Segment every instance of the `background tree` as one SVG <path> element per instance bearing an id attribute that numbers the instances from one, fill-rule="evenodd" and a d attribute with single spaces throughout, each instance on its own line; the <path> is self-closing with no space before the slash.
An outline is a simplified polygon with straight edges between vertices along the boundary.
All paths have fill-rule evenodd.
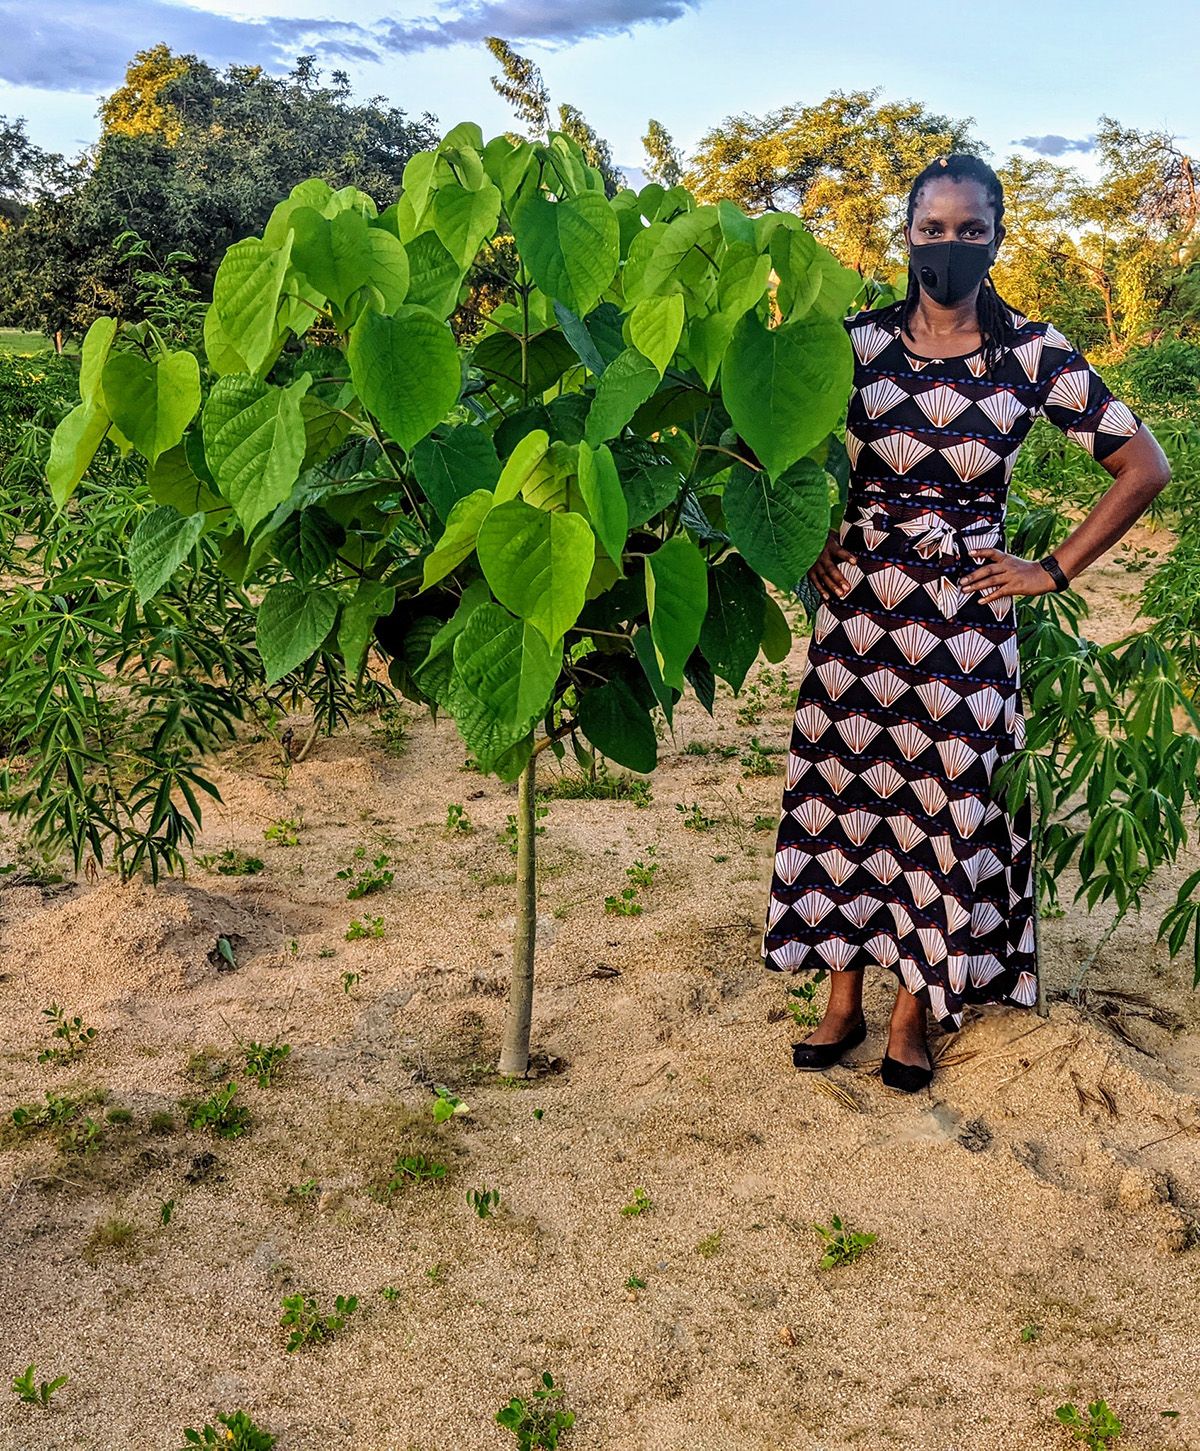
<path id="1" fill-rule="evenodd" d="M 651 118 L 642 140 L 646 155 L 646 176 L 668 188 L 680 183 L 683 176 L 683 160 L 670 134 L 660 121 Z"/>
<path id="2" fill-rule="evenodd" d="M 191 285 L 210 293 L 216 266 L 230 244 L 264 226 L 272 198 L 286 193 L 303 177 L 319 176 L 336 189 L 351 184 L 384 203 L 397 192 L 407 159 L 433 139 L 432 116 L 413 122 L 381 96 L 353 104 L 345 74 L 334 72 L 332 85 L 322 86 L 311 57 L 301 57 L 287 77 L 268 77 L 260 67 L 229 66 L 223 75 L 194 56 L 176 56 L 162 46 L 137 54 L 123 85 L 100 109 L 106 126 L 97 145 L 59 178 L 62 184 L 35 200 L 18 223 L 0 235 L 0 315 L 9 323 L 43 330 L 82 333 L 99 314 L 132 315 L 135 287 L 131 269 L 115 251 L 112 240 L 127 229 L 136 231 L 157 258 L 184 250 L 194 259 L 185 273 Z"/>
<path id="3" fill-rule="evenodd" d="M 490 77 L 491 83 L 496 92 L 511 105 L 531 134 L 525 139 L 544 140 L 549 126 L 550 96 L 539 67 L 533 62 L 514 51 L 510 44 L 499 37 L 492 36 L 484 39 L 488 50 L 501 66 L 502 75 Z"/>

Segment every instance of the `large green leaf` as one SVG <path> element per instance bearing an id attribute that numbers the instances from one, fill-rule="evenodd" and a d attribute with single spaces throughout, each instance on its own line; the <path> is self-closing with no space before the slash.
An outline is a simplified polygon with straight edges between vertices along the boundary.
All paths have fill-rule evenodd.
<path id="1" fill-rule="evenodd" d="M 130 539 L 128 550 L 130 572 L 140 603 L 144 604 L 159 591 L 187 556 L 203 532 L 207 521 L 204 513 L 195 513 L 186 517 L 170 506 L 159 506 L 147 513 L 139 522 Z"/>
<path id="2" fill-rule="evenodd" d="M 102 406 L 101 381 L 104 366 L 109 356 L 117 331 L 117 319 L 106 316 L 98 316 L 90 325 L 81 346 L 79 388 L 81 401 L 86 404 Z"/>
<path id="3" fill-rule="evenodd" d="M 484 769 L 489 770 L 504 753 L 528 735 L 548 707 L 561 665 L 561 645 L 550 648 L 542 634 L 526 622 L 514 619 L 499 606 L 488 602 L 478 605 L 454 640 L 453 651 L 454 670 L 449 687 L 449 706 L 461 734 Z"/>
<path id="4" fill-rule="evenodd" d="M 645 253 L 636 243 L 630 254 L 633 269 L 625 283 L 626 304 L 667 291 L 677 291 L 681 282 L 691 275 L 684 269 L 691 263 L 697 273 L 711 267 L 710 259 L 720 239 L 719 215 L 715 206 L 701 206 L 678 217 L 665 226 L 657 223 L 650 228 Z"/>
<path id="5" fill-rule="evenodd" d="M 629 507 L 610 451 L 606 445 L 594 451 L 585 440 L 578 444 L 578 488 L 595 532 L 606 552 L 617 567 L 621 569 L 623 552 L 629 529 Z"/>
<path id="6" fill-rule="evenodd" d="M 646 591 L 651 634 L 665 685 L 682 688 L 684 665 L 698 641 L 707 606 L 707 567 L 703 556 L 690 538 L 680 535 L 669 539 L 645 559 Z"/>
<path id="7" fill-rule="evenodd" d="M 595 396 L 588 414 L 585 435 L 587 441 L 594 449 L 619 434 L 638 408 L 653 394 L 661 379 L 657 367 L 635 348 L 628 348 L 607 367 L 597 384 Z"/>
<path id="8" fill-rule="evenodd" d="M 517 496 L 543 471 L 551 470 L 547 460 L 550 441 L 545 429 L 533 429 L 522 437 L 514 447 L 505 462 L 495 489 L 496 503 L 504 502 Z"/>
<path id="9" fill-rule="evenodd" d="M 685 313 L 684 297 L 679 292 L 644 298 L 635 305 L 629 319 L 630 340 L 635 348 L 653 363 L 661 377 L 674 354 L 682 335 Z"/>
<path id="10" fill-rule="evenodd" d="M 278 334 L 277 315 L 284 279 L 289 266 L 292 243 L 290 235 L 286 235 L 278 247 L 255 236 L 236 242 L 227 250 L 217 270 L 213 286 L 213 300 L 209 313 L 215 330 L 214 341 L 234 350 L 241 363 L 235 367 L 224 366 L 231 359 L 214 356 L 215 348 L 209 351 L 209 359 L 217 372 L 236 371 L 259 375 L 270 360 Z M 209 340 L 206 327 L 206 349 Z"/>
<path id="11" fill-rule="evenodd" d="M 218 379 L 205 405 L 202 421 L 206 461 L 221 494 L 231 503 L 247 534 L 276 507 L 288 499 L 298 476 L 306 445 L 300 401 L 312 378 L 307 372 L 286 388 L 275 387 L 243 374 L 230 374 Z"/>
<path id="12" fill-rule="evenodd" d="M 228 511 L 228 504 L 212 491 L 206 480 L 197 473 L 189 453 L 189 442 L 199 437 L 199 430 L 193 430 L 182 442 L 162 455 L 147 471 L 147 487 L 156 504 L 172 507 L 185 517 L 200 512 Z"/>
<path id="13" fill-rule="evenodd" d="M 290 219 L 295 236 L 291 260 L 308 281 L 339 308 L 344 308 L 352 294 L 367 284 L 377 287 L 384 298 L 386 312 L 392 312 L 405 300 L 409 283 L 409 262 L 403 243 L 386 229 L 371 226 L 361 212 L 347 209 L 327 218 L 309 206 L 295 209 Z"/>
<path id="14" fill-rule="evenodd" d="M 153 361 L 132 352 L 110 353 L 101 373 L 101 387 L 108 416 L 150 463 L 181 440 L 188 424 L 199 409 L 201 397 L 198 359 L 192 352 L 182 351 L 162 355 Z"/>
<path id="15" fill-rule="evenodd" d="M 791 648 L 791 631 L 786 616 L 774 598 L 768 592 L 765 597 L 764 625 L 761 646 L 765 658 L 772 664 L 778 664 L 787 658 Z"/>
<path id="16" fill-rule="evenodd" d="M 420 234 L 407 243 L 410 275 L 407 303 L 424 306 L 439 319 L 444 319 L 454 310 L 463 281 L 464 270 L 446 249 L 436 233 L 431 230 Z"/>
<path id="17" fill-rule="evenodd" d="M 721 395 L 737 432 L 745 439 L 774 478 L 778 476 L 830 432 L 842 417 L 852 384 L 853 352 L 842 321 L 801 319 L 769 330 L 752 311 L 741 317 L 726 352 L 721 371 Z"/>
<path id="18" fill-rule="evenodd" d="M 256 627 L 256 643 L 265 668 L 266 683 L 273 683 L 303 663 L 325 642 L 338 612 L 338 598 L 333 592 L 306 588 L 290 581 L 272 586 L 259 605 Z"/>
<path id="19" fill-rule="evenodd" d="M 657 763 L 657 738 L 652 716 L 624 679 L 618 677 L 582 693 L 577 713 L 579 724 L 586 738 L 606 757 L 637 772 L 650 773 Z"/>
<path id="20" fill-rule="evenodd" d="M 749 669 L 757 656 L 764 628 L 766 594 L 761 579 L 738 555 L 730 555 L 708 572 L 708 605 L 699 638 L 700 649 L 716 674 L 729 683 L 735 693 L 739 692 Z"/>
<path id="21" fill-rule="evenodd" d="M 467 424 L 434 432 L 417 444 L 412 457 L 413 470 L 422 489 L 440 518 L 445 522 L 455 502 L 471 492 L 494 489 L 500 474 L 500 465 L 491 437 L 481 429 Z"/>
<path id="22" fill-rule="evenodd" d="M 422 590 L 440 581 L 466 559 L 475 549 L 480 526 L 495 504 L 495 495 L 489 490 L 476 490 L 456 501 L 449 511 L 445 528 L 435 548 L 424 560 Z"/>
<path id="23" fill-rule="evenodd" d="M 95 455 L 111 422 L 103 407 L 80 403 L 58 423 L 51 438 L 46 474 L 52 498 L 60 509 L 66 504 Z"/>
<path id="24" fill-rule="evenodd" d="M 515 614 L 535 627 L 554 646 L 580 615 L 595 556 L 595 538 L 585 519 L 577 514 L 539 509 L 518 498 L 492 507 L 479 528 L 476 550 L 481 568 L 496 598 Z"/>
<path id="25" fill-rule="evenodd" d="M 551 298 L 557 298 L 580 317 L 589 312 L 614 278 L 619 262 L 619 224 L 610 204 L 602 194 L 588 192 L 552 203 L 539 193 L 531 194 L 515 208 L 511 219 L 520 255 L 539 288 Z"/>
<path id="26" fill-rule="evenodd" d="M 449 327 L 425 307 L 404 306 L 388 317 L 368 310 L 356 322 L 350 333 L 348 355 L 352 377 L 363 404 L 378 418 L 392 438 L 408 451 L 442 420 L 459 398 L 461 370 L 455 339 Z"/>
<path id="27" fill-rule="evenodd" d="M 501 204 L 500 191 L 488 181 L 477 190 L 469 190 L 457 184 L 443 185 L 434 193 L 430 214 L 434 230 L 450 254 L 464 271 L 473 262 L 482 242 L 495 231 Z"/>
<path id="28" fill-rule="evenodd" d="M 829 490 L 826 472 L 811 459 L 801 459 L 776 481 L 764 470 L 753 470 L 740 463 L 733 466 L 723 494 L 725 518 L 732 541 L 754 571 L 783 589 L 791 592 L 817 558 L 829 533 Z"/>
<path id="29" fill-rule="evenodd" d="M 396 590 L 375 580 L 364 578 L 359 580 L 354 596 L 343 608 L 338 630 L 338 642 L 348 673 L 355 677 L 362 667 L 377 619 L 391 612 L 395 604 Z"/>

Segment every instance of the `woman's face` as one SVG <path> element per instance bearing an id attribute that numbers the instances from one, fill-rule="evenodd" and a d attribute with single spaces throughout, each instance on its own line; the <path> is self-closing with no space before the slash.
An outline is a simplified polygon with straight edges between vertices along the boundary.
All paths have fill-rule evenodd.
<path id="1" fill-rule="evenodd" d="M 995 240 L 998 246 L 1004 235 L 1004 227 L 996 228 L 992 208 L 983 185 L 977 180 L 941 178 L 925 182 L 916 200 L 912 224 L 904 227 L 905 240 L 909 248 L 942 241 L 956 240 L 987 245 Z"/>

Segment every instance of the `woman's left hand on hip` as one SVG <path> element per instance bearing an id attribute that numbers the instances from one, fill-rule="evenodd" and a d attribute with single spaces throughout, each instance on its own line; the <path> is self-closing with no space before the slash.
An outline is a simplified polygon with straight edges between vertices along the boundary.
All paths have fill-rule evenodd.
<path id="1" fill-rule="evenodd" d="M 994 548 L 981 548 L 972 552 L 988 562 L 959 579 L 959 587 L 965 591 L 980 590 L 979 602 L 984 603 L 1010 596 L 1034 596 L 1054 591 L 1055 584 L 1049 573 L 1038 563 Z"/>

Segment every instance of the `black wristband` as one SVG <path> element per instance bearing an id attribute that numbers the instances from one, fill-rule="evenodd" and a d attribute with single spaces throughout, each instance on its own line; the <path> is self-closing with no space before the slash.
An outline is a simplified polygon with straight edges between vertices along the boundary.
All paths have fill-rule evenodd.
<path id="1" fill-rule="evenodd" d="M 1070 587 L 1070 582 L 1056 558 L 1051 554 L 1039 560 L 1039 564 L 1051 577 L 1055 583 L 1055 591 L 1060 592 L 1066 590 Z"/>

